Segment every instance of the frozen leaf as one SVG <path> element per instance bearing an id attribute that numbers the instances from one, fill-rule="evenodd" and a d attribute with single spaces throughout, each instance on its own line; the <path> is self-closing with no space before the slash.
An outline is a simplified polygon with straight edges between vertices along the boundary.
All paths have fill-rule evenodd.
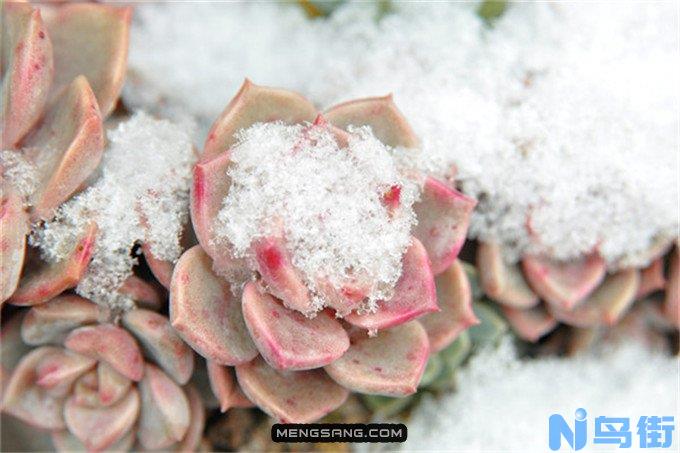
<path id="1" fill-rule="evenodd" d="M 117 291 L 134 301 L 138 307 L 145 308 L 151 310 L 160 310 L 164 305 L 166 301 L 166 295 L 163 289 L 134 275 L 130 275 L 123 283 Z"/>
<path id="2" fill-rule="evenodd" d="M 506 263 L 498 245 L 491 242 L 480 242 L 477 249 L 477 266 L 483 291 L 490 298 L 499 303 L 520 309 L 530 308 L 538 304 L 539 300 L 526 283 L 519 265 Z"/>
<path id="3" fill-rule="evenodd" d="M 142 248 L 144 256 L 149 267 L 154 276 L 163 287 L 169 290 L 174 265 L 171 261 L 158 259 L 153 254 L 149 245 L 143 243 Z"/>
<path id="4" fill-rule="evenodd" d="M 222 365 L 233 365 L 248 362 L 257 355 L 257 350 L 250 337 L 243 318 L 240 301 L 234 296 L 227 282 L 213 274 L 211 260 L 198 245 L 185 252 L 176 264 L 173 274 L 170 293 L 170 321 L 181 337 L 198 352 L 206 358 Z"/>
<path id="5" fill-rule="evenodd" d="M 219 365 L 209 360 L 207 362 L 207 370 L 210 387 L 214 395 L 219 400 L 220 410 L 222 413 L 226 412 L 232 405 L 232 397 L 236 390 L 237 386 L 235 379 L 230 368 Z"/>
<path id="6" fill-rule="evenodd" d="M 2 64 L 2 118 L 1 141 L 4 149 L 15 147 L 41 116 L 48 97 L 54 71 L 52 43 L 43 22 L 39 9 L 32 8 L 30 4 L 19 2 L 5 2 L 2 6 L 2 46 L 1 50 Z"/>
<path id="7" fill-rule="evenodd" d="M 192 385 L 184 386 L 184 390 L 188 399 L 190 415 L 190 423 L 186 433 L 180 444 L 175 446 L 175 450 L 182 452 L 193 452 L 199 450 L 199 445 L 203 439 L 203 434 L 206 422 L 206 412 L 198 392 Z"/>
<path id="8" fill-rule="evenodd" d="M 349 339 L 343 327 L 329 312 L 318 312 L 314 318 L 308 318 L 299 312 L 287 309 L 269 294 L 260 292 L 254 283 L 250 282 L 244 288 L 242 301 L 243 315 L 250 334 L 263 357 L 274 368 L 282 370 L 300 370 L 316 368 L 329 364 L 340 357 L 349 348 Z"/>
<path id="9" fill-rule="evenodd" d="M 96 360 L 59 348 L 41 358 L 35 368 L 36 378 L 36 385 L 51 391 L 53 395 L 60 396 L 65 396 L 70 389 L 72 384 L 82 375 L 96 366 Z"/>
<path id="10" fill-rule="evenodd" d="M 440 273 L 447 269 L 457 256 L 465 240 L 472 211 L 477 204 L 475 200 L 433 178 L 427 177 L 420 200 L 413 206 L 418 220 L 413 234 L 423 243 L 432 263 L 432 269 L 435 275 Z"/>
<path id="11" fill-rule="evenodd" d="M 437 352 L 451 344 L 458 336 L 462 332 L 479 322 L 472 309 L 472 301 L 470 284 L 464 268 L 460 261 L 456 260 L 449 269 L 435 277 L 435 282 L 439 312 L 427 314 L 418 319 L 428 333 L 431 353 Z"/>
<path id="12" fill-rule="evenodd" d="M 26 252 L 26 236 L 29 230 L 28 216 L 24 209 L 22 200 L 19 194 L 3 181 L 0 196 L 0 296 L 0 305 L 14 293 L 19 282 Z"/>
<path id="13" fill-rule="evenodd" d="M 369 337 L 360 332 L 353 336 L 350 349 L 339 359 L 324 368 L 336 382 L 349 389 L 356 392 L 389 396 L 403 396 L 415 393 L 427 362 L 429 354 L 429 344 L 426 330 L 416 321 L 382 331 L 375 337 Z"/>
<path id="14" fill-rule="evenodd" d="M 97 366 L 97 380 L 98 404 L 105 406 L 109 406 L 119 401 L 128 391 L 132 384 L 132 381 L 118 372 L 110 365 L 105 362 L 99 362 Z"/>
<path id="15" fill-rule="evenodd" d="M 509 306 L 503 306 L 502 310 L 512 329 L 519 337 L 527 341 L 536 342 L 543 336 L 556 328 L 558 323 L 556 319 L 541 306 L 534 307 L 527 309 L 522 309 Z"/>
<path id="16" fill-rule="evenodd" d="M 62 342 L 71 330 L 84 325 L 96 323 L 102 315 L 101 309 L 94 303 L 75 295 L 60 295 L 44 304 L 32 307 L 25 315 L 21 328 L 22 340 L 31 345 L 41 345 L 50 343 L 57 344 Z"/>
<path id="17" fill-rule="evenodd" d="M 310 423 L 315 421 L 339 407 L 346 399 L 349 392 L 344 388 L 338 385 L 321 369 L 301 371 L 277 371 L 270 367 L 262 358 L 258 357 L 250 363 L 236 366 L 236 374 L 240 385 L 247 397 L 258 405 L 261 409 L 281 423 Z"/>
<path id="18" fill-rule="evenodd" d="M 61 431 L 54 431 L 51 435 L 52 442 L 57 451 L 62 452 L 86 452 L 88 450 L 84 444 L 68 430 Z M 130 430 L 126 435 L 119 440 L 108 447 L 106 451 L 115 452 L 127 452 L 132 448 L 135 440 L 135 430 Z"/>

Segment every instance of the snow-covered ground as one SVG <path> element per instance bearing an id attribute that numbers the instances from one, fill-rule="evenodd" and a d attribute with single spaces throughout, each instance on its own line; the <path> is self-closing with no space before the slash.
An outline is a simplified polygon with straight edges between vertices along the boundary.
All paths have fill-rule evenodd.
<path id="1" fill-rule="evenodd" d="M 130 104 L 182 118 L 193 117 L 205 130 L 236 92 L 245 76 L 257 83 L 299 90 L 322 109 L 340 100 L 391 93 L 419 135 L 424 153 L 436 171 L 457 165 L 459 186 L 480 201 L 471 225 L 471 236 L 501 241 L 510 261 L 527 252 L 544 252 L 561 259 L 581 255 L 597 247 L 612 265 L 644 264 L 638 256 L 660 237 L 674 237 L 678 229 L 678 120 L 680 71 L 677 2 L 588 3 L 514 3 L 493 28 L 476 16 L 477 3 L 395 3 L 395 11 L 378 21 L 371 3 L 359 2 L 343 6 L 328 20 L 307 21 L 300 9 L 285 3 L 205 3 L 139 4 L 136 9 L 130 56 L 130 74 L 125 99 Z"/>

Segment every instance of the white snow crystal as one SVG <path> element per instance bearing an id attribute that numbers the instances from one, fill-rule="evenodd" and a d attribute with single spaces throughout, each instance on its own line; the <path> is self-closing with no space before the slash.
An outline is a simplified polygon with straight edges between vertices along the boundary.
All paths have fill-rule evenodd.
<path id="1" fill-rule="evenodd" d="M 1 176 L 0 180 L 5 180 L 21 196 L 27 200 L 33 193 L 37 186 L 37 169 L 24 155 L 21 151 L 11 150 L 2 150 L 0 153 L 0 172 Z"/>
<path id="2" fill-rule="evenodd" d="M 54 219 L 38 226 L 31 236 L 31 242 L 40 248 L 44 258 L 52 262 L 61 260 L 71 251 L 88 222 L 95 221 L 98 227 L 93 257 L 86 273 L 75 291 L 97 303 L 113 307 L 122 307 L 130 304 L 116 291 L 130 274 L 137 259 L 130 254 L 135 243 L 148 243 L 154 256 L 160 259 L 174 261 L 179 257 L 181 250 L 179 241 L 183 226 L 188 221 L 188 196 L 192 167 L 196 157 L 188 135 L 168 121 L 158 120 L 140 112 L 107 133 L 110 143 L 105 151 L 98 179 L 90 187 L 61 206 Z"/>
<path id="3" fill-rule="evenodd" d="M 376 139 L 368 128 L 353 130 L 347 148 L 340 148 L 329 128 L 309 125 L 285 125 L 281 123 L 259 123 L 237 134 L 238 143 L 230 150 L 231 167 L 227 172 L 232 184 L 219 214 L 215 229 L 218 237 L 225 238 L 232 247 L 237 257 L 252 257 L 251 245 L 258 238 L 283 236 L 295 267 L 301 271 L 309 289 L 318 295 L 317 281 L 329 282 L 337 290 L 350 283 L 368 289 L 368 302 L 388 299 L 401 273 L 401 258 L 410 243 L 410 230 L 416 220 L 412 207 L 418 196 L 420 186 L 400 174 L 389 148 Z M 382 198 L 395 187 L 399 188 L 399 207 L 391 212 Z M 324 305 L 319 295 L 318 308 Z"/>
<path id="4" fill-rule="evenodd" d="M 458 391 L 438 399 L 430 397 L 419 404 L 406 423 L 408 427 L 408 441 L 401 446 L 403 451 L 504 451 L 541 452 L 548 451 L 548 416 L 559 413 L 569 422 L 577 408 L 585 408 L 588 415 L 588 451 L 602 449 L 611 451 L 611 445 L 594 445 L 592 441 L 594 420 L 597 416 L 630 417 L 634 451 L 638 445 L 635 425 L 640 416 L 677 416 L 679 404 L 678 387 L 679 374 L 677 357 L 670 357 L 660 352 L 651 351 L 629 340 L 605 351 L 593 352 L 571 358 L 544 358 L 532 360 L 519 360 L 510 341 L 503 342 L 499 349 L 483 351 L 458 373 Z M 677 429 L 673 434 L 675 449 L 678 445 Z"/>

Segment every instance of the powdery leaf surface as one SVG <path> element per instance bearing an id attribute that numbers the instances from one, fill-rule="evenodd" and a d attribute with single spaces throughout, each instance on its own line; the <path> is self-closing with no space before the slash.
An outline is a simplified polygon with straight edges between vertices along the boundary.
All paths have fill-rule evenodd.
<path id="1" fill-rule="evenodd" d="M 353 130 L 347 148 L 339 148 L 330 129 L 308 125 L 286 125 L 278 123 L 259 123 L 237 134 L 238 142 L 229 152 L 232 166 L 226 171 L 232 183 L 215 224 L 218 241 L 223 241 L 233 248 L 236 257 L 255 261 L 253 246 L 259 238 L 282 237 L 294 267 L 301 272 L 303 280 L 315 299 L 315 308 L 321 308 L 327 302 L 320 294 L 319 282 L 327 282 L 339 292 L 346 287 L 365 288 L 369 305 L 376 301 L 389 299 L 393 288 L 401 274 L 401 259 L 410 242 L 410 230 L 416 219 L 412 207 L 418 196 L 418 184 L 401 175 L 389 148 L 380 142 L 365 128 Z M 383 197 L 394 187 L 400 187 L 399 205 L 397 209 L 388 209 Z"/>
<path id="2" fill-rule="evenodd" d="M 98 303 L 113 308 L 130 305 L 130 300 L 116 291 L 131 274 L 131 270 L 136 261 L 130 252 L 135 243 L 145 242 L 157 258 L 174 262 L 181 255 L 180 238 L 183 227 L 187 220 L 189 187 L 191 179 L 191 170 L 195 157 L 189 137 L 185 132 L 168 121 L 158 120 L 140 112 L 108 133 L 109 145 L 105 152 L 99 175 L 90 187 L 60 207 L 54 219 L 38 226 L 31 237 L 31 243 L 40 248 L 43 258 L 52 262 L 62 260 L 88 221 L 96 222 L 98 230 L 93 257 L 86 273 L 76 289 L 77 293 Z"/>
<path id="3" fill-rule="evenodd" d="M 678 58 L 678 9 L 671 3 L 613 5 L 604 3 L 592 4 L 513 3 L 492 28 L 476 16 L 477 3 L 394 3 L 394 11 L 377 23 L 369 2 L 347 2 L 327 20 L 304 21 L 299 8 L 263 7 L 248 5 L 139 5 L 132 31 L 131 68 L 142 79 L 149 105 L 162 98 L 200 118 L 215 118 L 246 76 L 258 83 L 297 89 L 322 108 L 354 98 L 394 93 L 394 101 L 411 124 L 423 147 L 421 166 L 448 175 L 455 166 L 462 191 L 480 201 L 469 226 L 471 236 L 500 244 L 511 263 L 527 252 L 565 259 L 588 253 L 597 244 L 606 261 L 624 266 L 645 264 L 644 252 L 660 236 L 676 234 L 678 223 L 677 147 L 680 62 Z M 218 61 L 239 61 L 239 65 L 218 65 Z"/>

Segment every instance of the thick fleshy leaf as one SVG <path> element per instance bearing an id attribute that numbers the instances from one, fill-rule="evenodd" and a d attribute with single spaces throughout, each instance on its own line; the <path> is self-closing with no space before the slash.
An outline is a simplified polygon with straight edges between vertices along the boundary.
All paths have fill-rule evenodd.
<path id="1" fill-rule="evenodd" d="M 222 366 L 210 361 L 207 361 L 207 369 L 210 387 L 214 395 L 218 399 L 220 406 L 220 411 L 223 413 L 227 411 L 232 405 L 232 397 L 237 387 L 235 380 L 230 368 Z"/>
<path id="2" fill-rule="evenodd" d="M 508 306 L 504 306 L 502 309 L 513 331 L 521 338 L 527 341 L 536 342 L 543 336 L 557 327 L 558 321 L 541 306 L 534 307 L 527 309 L 520 309 Z"/>
<path id="3" fill-rule="evenodd" d="M 43 263 L 27 270 L 20 280 L 19 287 L 7 302 L 16 305 L 35 305 L 43 303 L 55 297 L 64 291 L 77 285 L 86 270 L 93 252 L 97 229 L 96 224 L 92 223 L 88 227 L 84 235 L 77 243 L 70 256 L 57 263 Z"/>
<path id="4" fill-rule="evenodd" d="M 38 363 L 35 368 L 36 378 L 36 384 L 42 388 L 51 390 L 53 395 L 65 396 L 70 389 L 72 385 L 81 375 L 94 368 L 96 364 L 95 360 L 76 353 L 59 348 L 53 352 L 44 356 Z"/>
<path id="5" fill-rule="evenodd" d="M 26 236 L 29 231 L 28 215 L 24 209 L 21 196 L 7 184 L 3 183 L 0 189 L 0 294 L 0 305 L 14 293 L 19 283 L 26 252 Z"/>
<path id="6" fill-rule="evenodd" d="M 207 162 L 228 149 L 235 143 L 235 133 L 258 122 L 280 121 L 292 124 L 300 123 L 305 121 L 313 122 L 317 113 L 313 105 L 303 97 L 295 92 L 256 85 L 246 79 L 237 94 L 230 102 L 224 111 L 213 125 L 208 136 L 200 162 Z"/>
<path id="7" fill-rule="evenodd" d="M 627 269 L 608 276 L 604 281 L 590 296 L 571 311 L 563 310 L 553 306 L 549 308 L 556 319 L 567 324 L 578 327 L 593 327 L 599 325 L 615 325 L 634 301 L 639 286 L 640 278 L 639 272 L 634 269 Z"/>
<path id="8" fill-rule="evenodd" d="M 134 275 L 127 278 L 119 288 L 118 291 L 136 302 L 136 306 L 153 310 L 159 310 L 163 307 L 165 300 L 165 291 L 158 285 L 154 285 Z"/>
<path id="9" fill-rule="evenodd" d="M 35 192 L 31 195 L 31 203 L 34 208 L 33 215 L 38 218 L 46 218 L 51 217 L 55 209 L 72 195 L 98 166 L 101 160 L 104 146 L 104 141 L 102 121 L 96 99 L 85 77 L 79 75 L 54 103 L 46 113 L 37 130 L 28 136 L 24 144 L 26 157 L 36 164 L 38 185 Z"/>
<path id="10" fill-rule="evenodd" d="M 98 368 L 83 375 L 76 381 L 71 393 L 75 404 L 95 408 L 100 408 L 104 406 L 101 401 L 99 391 L 99 383 Z"/>
<path id="11" fill-rule="evenodd" d="M 230 161 L 228 152 L 224 152 L 210 161 L 200 162 L 195 165 L 190 197 L 190 209 L 191 219 L 198 241 L 203 249 L 213 259 L 213 269 L 220 269 L 220 274 L 228 274 L 237 275 L 240 270 L 245 268 L 245 260 L 233 258 L 228 246 L 219 242 L 214 233 L 214 223 L 222 206 L 223 200 L 227 195 L 230 182 L 227 176 L 227 171 Z"/>
<path id="12" fill-rule="evenodd" d="M 253 245 L 258 270 L 264 285 L 267 291 L 281 300 L 286 307 L 304 313 L 313 312 L 313 303 L 310 294 L 299 273 L 292 263 L 292 260 L 281 240 L 270 237 L 256 241 Z"/>
<path id="13" fill-rule="evenodd" d="M 520 266 L 508 264 L 504 261 L 500 247 L 494 243 L 479 242 L 476 258 L 482 289 L 489 298 L 501 304 L 521 309 L 531 308 L 539 303 L 539 298 L 529 287 L 525 281 Z"/>
<path id="14" fill-rule="evenodd" d="M 140 411 L 140 398 L 136 388 L 130 388 L 129 392 L 114 405 L 106 407 L 88 407 L 77 404 L 73 396 L 66 401 L 64 409 L 64 418 L 69 431 L 86 446 L 87 450 L 104 450 L 123 439 L 133 426 Z"/>
<path id="15" fill-rule="evenodd" d="M 428 334 L 431 352 L 437 352 L 451 344 L 458 336 L 463 331 L 479 322 L 472 309 L 471 287 L 466 273 L 460 261 L 456 260 L 449 269 L 435 278 L 437 297 L 440 312 L 425 315 L 418 319 Z"/>
<path id="16" fill-rule="evenodd" d="M 63 6 L 57 9 L 55 14 L 46 19 L 48 30 L 53 43 L 55 74 L 53 91 L 56 95 L 76 77 L 82 74 L 87 78 L 95 94 L 103 117 L 107 117 L 113 111 L 123 85 L 126 71 L 130 23 L 132 11 L 131 7 L 119 8 L 98 4 L 78 3 Z"/>
<path id="17" fill-rule="evenodd" d="M 665 298 L 662 311 L 665 318 L 675 326 L 675 328 L 680 328 L 680 255 L 679 246 L 677 243 L 675 249 L 672 253 L 670 258 L 669 275 L 668 282 L 666 286 Z"/>
<path id="18" fill-rule="evenodd" d="M 606 271 L 605 261 L 595 252 L 587 257 L 577 261 L 561 263 L 533 256 L 527 256 L 523 258 L 522 263 L 524 274 L 530 286 L 542 299 L 559 309 L 570 310 L 582 301 L 601 283 Z"/>
<path id="19" fill-rule="evenodd" d="M 339 407 L 346 399 L 349 393 L 346 389 L 338 385 L 321 369 L 301 371 L 277 371 L 270 367 L 262 358 L 258 358 L 249 363 L 236 366 L 236 373 L 239 384 L 248 398 L 265 412 L 282 423 L 311 423 Z"/>
<path id="20" fill-rule="evenodd" d="M 41 116 L 48 97 L 54 71 L 52 43 L 43 22 L 39 9 L 33 9 L 28 3 L 12 2 L 3 2 L 2 9 L 1 51 L 2 89 L 2 120 L 0 134 L 3 150 L 15 147 Z"/>
<path id="21" fill-rule="evenodd" d="M 134 381 L 140 381 L 144 372 L 144 365 L 141 351 L 134 338 L 125 330 L 111 324 L 101 324 L 96 326 L 86 326 L 75 329 L 65 339 L 64 344 L 67 348 L 96 359 L 105 361 L 121 374 Z"/>
<path id="22" fill-rule="evenodd" d="M 370 126 L 378 139 L 389 146 L 395 147 L 418 148 L 418 142 L 417 137 L 408 123 L 393 101 L 392 95 L 377 97 L 354 100 L 336 105 L 327 110 L 324 115 L 329 122 L 342 129 L 346 129 L 350 126 Z"/>
<path id="23" fill-rule="evenodd" d="M 249 334 L 242 314 L 240 301 L 233 295 L 229 286 L 225 280 L 214 275 L 210 259 L 198 245 L 184 252 L 176 265 L 173 274 L 170 295 L 170 318 L 172 325 L 186 342 L 203 357 L 222 365 L 233 365 L 248 362 L 257 355 L 257 350 Z"/>
<path id="24" fill-rule="evenodd" d="M 169 320 L 164 316 L 148 310 L 137 309 L 129 311 L 123 315 L 122 320 L 123 326 L 135 336 L 140 342 L 144 352 L 153 362 L 157 364 L 181 386 L 187 383 L 193 371 L 194 361 L 193 351 L 182 340 L 170 324 Z"/>
<path id="25" fill-rule="evenodd" d="M 103 361 L 98 363 L 97 368 L 97 375 L 98 401 L 102 406 L 108 406 L 117 402 L 125 395 L 132 384 L 132 381 L 118 372 L 110 365 Z"/>
<path id="26" fill-rule="evenodd" d="M 402 396 L 415 393 L 425 368 L 429 355 L 429 343 L 426 331 L 418 322 L 416 321 L 380 332 L 376 337 L 369 337 L 359 332 L 352 336 L 352 344 L 346 353 L 339 359 L 324 368 L 328 374 L 341 385 L 356 392 L 389 396 Z"/>
<path id="27" fill-rule="evenodd" d="M 501 315 L 500 315 L 489 305 L 483 302 L 474 302 L 473 309 L 481 323 L 471 327 L 468 331 L 472 344 L 475 348 L 479 349 L 496 344 L 508 328 L 507 324 Z"/>
<path id="28" fill-rule="evenodd" d="M 159 259 L 154 256 L 149 245 L 145 243 L 142 246 L 142 250 L 146 261 L 151 271 L 160 284 L 169 290 L 174 264 L 171 262 Z"/>
<path id="29" fill-rule="evenodd" d="M 63 396 L 55 396 L 45 389 L 37 385 L 38 375 L 36 368 L 46 356 L 59 352 L 59 348 L 51 347 L 40 347 L 32 351 L 21 360 L 14 370 L 3 395 L 2 410 L 26 423 L 39 428 L 53 430 L 61 429 L 65 427 L 62 411 L 64 400 Z"/>
<path id="30" fill-rule="evenodd" d="M 147 364 L 145 376 L 139 386 L 141 394 L 142 404 L 138 428 L 138 437 L 142 445 L 148 449 L 162 449 L 182 440 L 186 434 L 190 424 L 190 411 L 189 402 L 183 390 L 169 377 L 157 367 Z"/>
<path id="31" fill-rule="evenodd" d="M 395 286 L 393 296 L 390 300 L 379 303 L 379 307 L 375 313 L 358 314 L 354 312 L 346 316 L 345 320 L 356 326 L 372 330 L 383 329 L 402 324 L 426 313 L 438 311 L 437 300 L 435 285 L 427 254 L 422 244 L 416 239 L 412 237 L 412 243 L 404 255 L 402 263 L 402 274 Z"/>
<path id="32" fill-rule="evenodd" d="M 242 302 L 243 313 L 246 324 L 257 347 L 263 357 L 274 368 L 284 370 L 300 370 L 316 368 L 329 364 L 341 356 L 349 346 L 349 338 L 339 321 L 323 310 L 313 318 L 308 318 L 300 312 L 287 309 L 270 294 L 260 292 L 255 283 L 249 281 L 244 288 Z"/>
<path id="33" fill-rule="evenodd" d="M 418 221 L 414 231 L 414 236 L 420 240 L 427 251 L 431 261 L 432 271 L 436 275 L 446 270 L 456 258 L 465 241 L 471 214 L 477 202 L 464 194 L 433 178 L 428 177 L 425 182 L 420 200 L 413 205 Z"/>
<path id="34" fill-rule="evenodd" d="M 96 323 L 102 315 L 101 308 L 89 300 L 73 295 L 61 295 L 46 303 L 32 307 L 25 315 L 21 328 L 22 339 L 29 345 L 57 344 L 62 343 L 71 330 L 84 325 Z"/>
<path id="35" fill-rule="evenodd" d="M 649 266 L 643 269 L 640 274 L 641 278 L 639 287 L 636 296 L 636 300 L 640 300 L 657 291 L 665 289 L 666 281 L 664 274 L 664 267 L 663 258 L 658 258 L 652 262 Z"/>
<path id="36" fill-rule="evenodd" d="M 52 442 L 57 451 L 66 453 L 69 452 L 87 452 L 88 450 L 86 446 L 76 437 L 67 430 L 56 431 L 51 434 Z M 134 430 L 131 430 L 119 440 L 105 449 L 109 452 L 126 452 L 130 450 L 134 444 L 136 434 Z"/>
<path id="37" fill-rule="evenodd" d="M 204 405 L 198 392 L 192 385 L 184 386 L 184 390 L 188 400 L 190 415 L 190 423 L 186 433 L 180 444 L 175 446 L 175 451 L 188 452 L 193 452 L 198 451 L 198 447 L 202 439 L 206 421 L 206 417 Z"/>

